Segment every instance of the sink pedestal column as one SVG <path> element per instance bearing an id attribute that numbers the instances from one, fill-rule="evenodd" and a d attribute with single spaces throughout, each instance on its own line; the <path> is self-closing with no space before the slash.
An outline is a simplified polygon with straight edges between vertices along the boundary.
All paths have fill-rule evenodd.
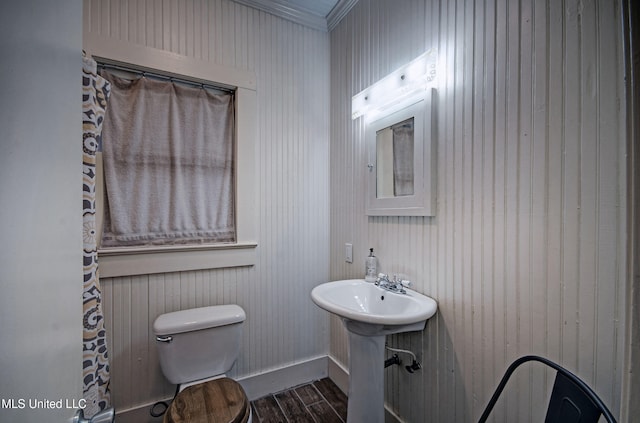
<path id="1" fill-rule="evenodd" d="M 385 335 L 369 336 L 363 336 L 348 330 L 349 348 L 349 378 L 347 423 L 384 423 L 384 361 Z M 349 329 L 349 323 L 346 328 Z"/>

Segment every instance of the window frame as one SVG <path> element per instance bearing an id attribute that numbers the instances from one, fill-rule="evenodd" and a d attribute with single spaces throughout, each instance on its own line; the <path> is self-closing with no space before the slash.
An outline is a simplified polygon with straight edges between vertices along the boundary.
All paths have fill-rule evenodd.
<path id="1" fill-rule="evenodd" d="M 98 248 L 101 277 L 112 277 L 194 270 L 256 265 L 257 257 L 256 251 L 258 243 L 257 237 L 256 178 L 257 159 L 256 152 L 256 106 L 257 102 L 256 79 L 253 72 L 223 66 L 166 51 L 85 34 L 83 47 L 86 53 L 101 63 L 116 65 L 196 82 L 219 86 L 235 90 L 236 136 L 235 190 L 236 243 L 166 246 L 124 247 Z"/>

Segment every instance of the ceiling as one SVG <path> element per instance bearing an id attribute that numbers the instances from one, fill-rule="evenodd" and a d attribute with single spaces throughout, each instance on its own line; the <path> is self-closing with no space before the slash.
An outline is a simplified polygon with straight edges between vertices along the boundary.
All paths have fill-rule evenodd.
<path id="1" fill-rule="evenodd" d="M 275 15 L 294 22 L 316 29 L 326 31 L 331 31 L 357 2 L 357 0 L 232 0 L 238 3 L 243 4 Z"/>

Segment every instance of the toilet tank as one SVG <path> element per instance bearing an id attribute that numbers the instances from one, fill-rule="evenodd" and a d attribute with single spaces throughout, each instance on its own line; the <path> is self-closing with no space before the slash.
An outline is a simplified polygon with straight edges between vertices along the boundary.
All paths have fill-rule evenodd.
<path id="1" fill-rule="evenodd" d="M 239 353 L 242 323 L 247 318 L 244 311 L 239 305 L 220 305 L 183 310 L 169 313 L 158 316 L 153 325 L 161 368 L 165 376 L 171 383 L 181 384 L 224 374 L 231 369 Z"/>

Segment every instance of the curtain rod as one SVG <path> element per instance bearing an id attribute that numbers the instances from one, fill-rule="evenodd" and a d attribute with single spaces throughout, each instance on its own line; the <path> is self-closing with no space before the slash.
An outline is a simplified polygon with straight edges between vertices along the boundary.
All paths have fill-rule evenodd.
<path id="1" fill-rule="evenodd" d="M 159 79 L 168 80 L 172 82 L 176 82 L 206 89 L 210 89 L 220 91 L 231 94 L 235 94 L 235 90 L 225 87 L 193 81 L 188 79 L 165 75 L 159 73 L 131 68 L 124 66 L 112 64 L 97 62 L 97 68 L 118 70 L 139 75 L 143 77 L 148 77 Z"/>

